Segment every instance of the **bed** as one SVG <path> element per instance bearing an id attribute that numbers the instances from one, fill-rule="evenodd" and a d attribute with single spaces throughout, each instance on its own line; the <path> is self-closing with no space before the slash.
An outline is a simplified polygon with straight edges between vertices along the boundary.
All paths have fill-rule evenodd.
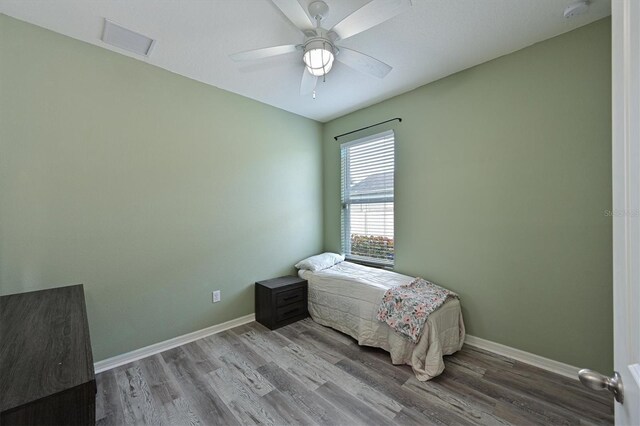
<path id="1" fill-rule="evenodd" d="M 352 336 L 361 345 L 378 347 L 390 352 L 392 364 L 407 364 L 411 366 L 417 378 L 424 382 L 442 373 L 444 369 L 443 355 L 452 354 L 461 349 L 466 334 L 459 299 L 450 298 L 428 317 L 421 337 L 415 344 L 376 318 L 379 307 L 387 288 L 410 283 L 415 278 L 390 271 L 369 267 L 349 262 L 340 262 L 332 266 L 319 270 L 299 269 L 299 276 L 308 281 L 308 301 L 309 313 L 314 321 Z"/>

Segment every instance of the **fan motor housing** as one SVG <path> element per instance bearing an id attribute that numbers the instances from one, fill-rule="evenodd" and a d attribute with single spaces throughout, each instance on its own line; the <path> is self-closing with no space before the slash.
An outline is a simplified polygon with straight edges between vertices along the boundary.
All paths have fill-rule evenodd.
<path id="1" fill-rule="evenodd" d="M 314 49 L 320 49 L 329 50 L 332 54 L 337 55 L 338 50 L 332 42 L 328 38 L 322 37 L 313 37 L 306 39 L 303 45 L 303 52 Z"/>
<path id="2" fill-rule="evenodd" d="M 303 53 L 308 50 L 320 48 L 324 48 L 327 50 L 331 51 L 334 55 L 338 55 L 339 49 L 335 45 L 331 38 L 331 34 L 326 30 L 320 27 L 313 30 L 313 35 L 307 36 L 302 44 Z M 312 32 L 310 30 L 309 34 Z"/>

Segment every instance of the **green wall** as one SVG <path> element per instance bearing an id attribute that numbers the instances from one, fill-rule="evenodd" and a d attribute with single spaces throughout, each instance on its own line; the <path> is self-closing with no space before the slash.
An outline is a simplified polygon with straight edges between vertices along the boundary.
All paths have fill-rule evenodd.
<path id="1" fill-rule="evenodd" d="M 136 60 L 0 15 L 0 293 L 5 294 L 83 282 L 85 289 L 96 361 L 253 312 L 253 281 L 292 272 L 292 263 L 321 249 L 340 250 L 339 145 L 331 136 L 398 115 L 405 120 L 397 127 L 396 226 L 397 271 L 425 277 L 461 293 L 468 333 L 567 363 L 609 371 L 612 366 L 611 220 L 602 213 L 611 206 L 610 20 L 604 20 L 459 73 L 324 125 L 170 73 Z M 212 305 L 209 292 L 222 289 L 222 302 Z"/>
<path id="2" fill-rule="evenodd" d="M 426 277 L 459 293 L 469 334 L 574 365 L 612 371 L 612 221 L 602 213 L 611 207 L 611 102 L 610 19 L 603 20 L 456 74 L 324 125 L 324 208 L 325 250 L 340 250 L 340 192 L 339 143 L 332 140 L 335 135 L 399 115 L 404 121 L 396 127 L 396 271 Z"/>
<path id="3" fill-rule="evenodd" d="M 95 360 L 99 360 L 254 312 L 253 281 L 293 272 L 292 265 L 304 256 L 316 253 L 322 249 L 321 124 L 183 77 L 133 59 L 0 15 L 0 293 L 6 294 L 84 282 Z M 211 304 L 211 290 L 222 289 L 222 302 Z"/>

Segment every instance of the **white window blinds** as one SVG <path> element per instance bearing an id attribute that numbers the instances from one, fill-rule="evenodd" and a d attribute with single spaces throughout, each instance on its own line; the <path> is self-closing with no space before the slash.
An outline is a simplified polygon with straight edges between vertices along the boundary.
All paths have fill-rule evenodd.
<path id="1" fill-rule="evenodd" d="M 375 135 L 346 143 L 341 145 L 342 227 L 342 247 L 345 254 L 350 259 L 387 265 L 394 265 L 394 198 L 395 142 L 393 130 Z"/>

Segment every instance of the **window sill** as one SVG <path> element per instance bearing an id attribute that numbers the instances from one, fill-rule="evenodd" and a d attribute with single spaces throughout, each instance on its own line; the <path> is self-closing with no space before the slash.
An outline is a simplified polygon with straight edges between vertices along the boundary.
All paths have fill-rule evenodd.
<path id="1" fill-rule="evenodd" d="M 394 269 L 394 265 L 392 264 L 375 262 L 373 261 L 369 261 L 361 259 L 349 257 L 348 256 L 344 259 L 349 262 L 365 266 L 381 269 L 389 270 L 393 270 Z"/>

